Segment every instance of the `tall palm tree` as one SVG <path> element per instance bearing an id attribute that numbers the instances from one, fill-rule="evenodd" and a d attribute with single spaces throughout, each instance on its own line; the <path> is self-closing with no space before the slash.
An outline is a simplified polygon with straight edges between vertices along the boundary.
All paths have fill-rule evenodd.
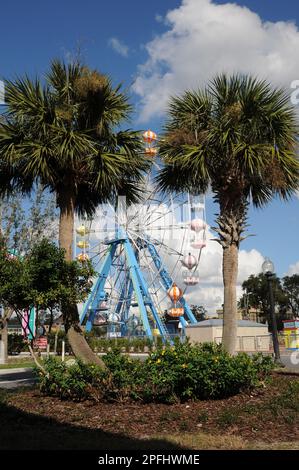
<path id="1" fill-rule="evenodd" d="M 157 178 L 161 189 L 165 191 L 190 191 L 194 193 L 205 192 L 210 186 L 220 210 L 216 221 L 218 225 L 215 229 L 219 236 L 218 241 L 223 248 L 224 316 L 223 345 L 230 354 L 235 352 L 237 333 L 237 316 L 236 287 L 238 268 L 238 253 L 240 242 L 244 239 L 249 203 L 261 208 L 277 195 L 286 201 L 298 187 L 299 177 L 299 164 L 297 156 L 297 123 L 295 111 L 291 106 L 287 94 L 281 89 L 273 89 L 268 83 L 249 76 L 236 75 L 232 76 L 220 75 L 215 78 L 206 89 L 195 91 L 187 91 L 182 95 L 171 99 L 160 152 L 166 164 Z"/>
<path id="2" fill-rule="evenodd" d="M 128 202 L 136 201 L 139 194 L 139 184 L 147 165 L 142 153 L 141 143 L 137 133 L 130 130 L 120 130 L 120 126 L 129 116 L 131 109 L 127 96 L 117 87 L 113 87 L 109 78 L 78 63 L 67 65 L 58 60 L 54 60 L 47 75 L 44 86 L 37 78 L 34 82 L 27 77 L 5 83 L 7 109 L 5 122 L 0 124 L 0 155 L 6 182 L 0 190 L 7 193 L 13 188 L 25 192 L 30 192 L 37 181 L 56 194 L 57 205 L 60 210 L 59 233 L 59 244 L 65 251 L 67 260 L 72 260 L 72 244 L 75 213 L 92 215 L 100 202 L 114 201 L 118 194 L 126 195 Z M 84 338 L 80 328 L 77 308 L 73 307 L 64 312 L 64 321 L 70 343 L 75 354 L 85 361 L 96 361 Z M 10 172 L 9 181 L 7 178 L 8 168 Z"/>

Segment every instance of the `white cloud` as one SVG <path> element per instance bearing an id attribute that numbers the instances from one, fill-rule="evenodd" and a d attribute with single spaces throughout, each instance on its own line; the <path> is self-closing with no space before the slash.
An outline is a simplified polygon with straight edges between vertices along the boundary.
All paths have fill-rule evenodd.
<path id="1" fill-rule="evenodd" d="M 299 261 L 294 264 L 290 265 L 287 273 L 288 276 L 291 276 L 295 274 L 299 274 Z"/>
<path id="2" fill-rule="evenodd" d="M 274 84 L 289 87 L 291 82 L 299 78 L 299 68 L 297 58 L 299 54 L 299 32 L 295 23 L 282 21 L 274 22 L 265 22 L 255 13 L 247 8 L 231 3 L 218 5 L 211 0 L 183 0 L 181 6 L 168 12 L 164 20 L 168 30 L 145 45 L 149 56 L 145 63 L 139 67 L 138 75 L 132 89 L 140 96 L 140 121 L 145 122 L 154 115 L 163 113 L 170 95 L 179 93 L 187 88 L 198 87 L 205 83 L 217 73 L 225 72 L 232 73 L 236 72 L 251 73 L 269 80 Z"/>
<path id="3" fill-rule="evenodd" d="M 108 45 L 117 53 L 123 57 L 128 57 L 129 49 L 129 48 L 126 44 L 115 37 L 111 37 L 108 41 Z"/>

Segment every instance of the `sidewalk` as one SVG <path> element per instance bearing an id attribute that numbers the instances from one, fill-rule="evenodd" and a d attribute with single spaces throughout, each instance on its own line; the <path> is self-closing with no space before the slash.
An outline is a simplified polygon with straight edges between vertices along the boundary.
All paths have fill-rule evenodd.
<path id="1" fill-rule="evenodd" d="M 28 372 L 33 370 L 33 368 L 29 367 L 25 367 L 27 368 L 8 368 L 0 369 L 0 375 L 6 375 L 12 373 L 19 373 Z"/>

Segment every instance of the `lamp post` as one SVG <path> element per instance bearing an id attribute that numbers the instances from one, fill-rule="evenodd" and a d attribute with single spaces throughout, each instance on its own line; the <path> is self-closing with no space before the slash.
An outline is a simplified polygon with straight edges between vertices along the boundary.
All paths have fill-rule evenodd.
<path id="1" fill-rule="evenodd" d="M 283 366 L 282 362 L 281 362 L 279 346 L 278 337 L 277 325 L 275 313 L 275 309 L 273 289 L 273 279 L 275 278 L 274 271 L 274 265 L 272 261 L 268 258 L 266 258 L 262 265 L 262 269 L 263 273 L 266 277 L 268 285 L 269 295 L 270 307 L 270 311 L 272 327 L 272 334 L 274 353 L 275 359 L 275 363 L 281 366 Z"/>

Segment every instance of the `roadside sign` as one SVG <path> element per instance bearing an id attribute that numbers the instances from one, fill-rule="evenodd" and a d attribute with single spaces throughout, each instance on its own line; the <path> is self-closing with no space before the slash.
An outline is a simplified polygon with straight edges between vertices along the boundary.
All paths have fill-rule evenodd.
<path id="1" fill-rule="evenodd" d="M 47 338 L 45 337 L 38 337 L 40 338 L 36 338 L 33 343 L 35 348 L 42 349 L 47 349 L 47 343 L 48 345 Z"/>

